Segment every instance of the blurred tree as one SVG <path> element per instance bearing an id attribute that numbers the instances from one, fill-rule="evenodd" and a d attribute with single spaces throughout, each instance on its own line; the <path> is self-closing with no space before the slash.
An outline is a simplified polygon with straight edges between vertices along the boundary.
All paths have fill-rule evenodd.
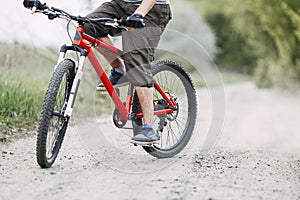
<path id="1" fill-rule="evenodd" d="M 219 52 L 216 58 L 216 63 L 223 69 L 232 70 L 244 73 L 248 73 L 252 74 L 256 65 L 257 57 L 255 52 L 245 39 L 244 35 L 242 35 L 240 31 L 234 27 L 234 23 L 233 18 L 234 9 L 231 5 L 235 3 L 235 1 L 227 0 L 220 1 L 216 0 L 206 1 L 186 0 L 192 4 L 199 9 L 203 13 L 206 20 L 208 22 L 217 38 L 217 45 L 219 49 Z"/>
<path id="2" fill-rule="evenodd" d="M 254 34 L 249 38 L 249 42 L 256 48 L 254 49 L 262 50 L 259 59 L 259 65 L 256 71 L 257 84 L 262 87 L 278 85 L 285 88 L 289 88 L 296 84 L 295 83 L 299 84 L 300 80 L 300 68 L 299 70 L 300 62 L 299 63 L 300 56 L 299 35 L 300 1 L 285 0 L 281 1 L 273 0 L 254 1 L 247 0 L 247 6 L 245 19 L 248 24 L 252 24 L 252 30 L 254 27 Z M 266 68 L 263 70 L 258 68 Z"/>
<path id="3" fill-rule="evenodd" d="M 178 0 L 171 3 L 172 9 L 172 19 L 168 25 L 166 30 L 160 42 L 159 48 L 179 55 L 195 65 L 190 67 L 211 67 L 213 64 L 211 59 L 215 57 L 218 50 L 216 46 L 216 40 L 215 36 L 210 27 L 203 17 L 199 13 L 196 9 L 182 1 Z M 181 9 L 184 7 L 186 9 Z"/>
<path id="4" fill-rule="evenodd" d="M 238 68 L 244 68 L 243 65 L 250 69 L 256 67 L 254 71 L 258 86 L 263 87 L 280 86 L 286 88 L 300 84 L 300 1 L 288 0 L 262 0 L 258 1 L 248 0 L 227 0 L 219 1 L 217 0 L 203 1 L 188 0 L 188 2 L 195 4 L 204 12 L 207 20 L 214 30 L 218 38 L 218 46 L 223 50 L 219 57 L 220 64 L 231 65 Z"/>

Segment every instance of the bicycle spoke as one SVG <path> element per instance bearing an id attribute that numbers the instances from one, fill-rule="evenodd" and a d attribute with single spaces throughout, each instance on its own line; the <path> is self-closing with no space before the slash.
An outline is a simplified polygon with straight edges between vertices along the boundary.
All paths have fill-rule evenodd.
<path id="1" fill-rule="evenodd" d="M 49 130 L 50 134 L 48 134 L 47 143 L 48 143 L 47 146 L 47 152 L 46 154 L 48 158 L 51 158 L 53 154 L 52 152 L 58 137 L 58 133 L 60 132 L 57 131 L 59 127 L 59 121 L 57 121 L 56 125 L 53 125 L 53 130 Z M 52 124 L 54 124 L 53 122 Z"/>

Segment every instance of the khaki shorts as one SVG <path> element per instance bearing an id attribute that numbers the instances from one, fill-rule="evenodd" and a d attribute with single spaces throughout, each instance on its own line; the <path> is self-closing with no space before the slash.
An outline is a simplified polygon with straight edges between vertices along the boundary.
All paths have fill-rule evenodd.
<path id="1" fill-rule="evenodd" d="M 134 85 L 139 86 L 152 87 L 154 84 L 153 76 L 151 72 L 151 63 L 154 59 L 154 53 L 159 43 L 160 37 L 169 21 L 171 17 L 170 5 L 155 5 L 144 18 L 145 28 L 128 31 L 123 31 L 95 24 L 94 25 L 88 24 L 84 24 L 85 31 L 90 35 L 97 37 L 105 37 L 109 35 L 113 36 L 122 34 L 123 48 L 123 54 L 124 62 L 126 67 L 128 80 Z M 100 6 L 91 13 L 87 15 L 87 17 L 94 18 L 115 18 L 119 19 L 123 17 L 127 17 L 133 14 L 133 13 L 138 7 L 131 4 L 126 3 L 121 0 L 113 0 L 110 2 L 106 2 Z"/>

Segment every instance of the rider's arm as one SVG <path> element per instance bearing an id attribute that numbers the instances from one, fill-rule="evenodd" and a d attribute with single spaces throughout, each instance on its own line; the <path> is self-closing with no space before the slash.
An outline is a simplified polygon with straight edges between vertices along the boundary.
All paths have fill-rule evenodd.
<path id="1" fill-rule="evenodd" d="M 142 14 L 144 16 L 151 10 L 154 5 L 156 1 L 157 0 L 143 0 L 141 4 L 136 10 L 134 13 L 135 14 Z"/>

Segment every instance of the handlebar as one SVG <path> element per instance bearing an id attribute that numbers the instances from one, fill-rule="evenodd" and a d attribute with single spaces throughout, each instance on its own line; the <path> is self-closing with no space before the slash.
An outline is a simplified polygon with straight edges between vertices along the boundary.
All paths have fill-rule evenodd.
<path id="1" fill-rule="evenodd" d="M 52 20 L 56 18 L 64 18 L 75 21 L 79 23 L 79 25 L 83 25 L 85 23 L 100 23 L 104 25 L 109 26 L 116 28 L 126 29 L 125 26 L 131 27 L 128 25 L 127 20 L 123 18 L 119 19 L 109 18 L 92 18 L 77 16 L 72 15 L 65 11 L 61 9 L 53 7 L 47 6 L 45 3 L 44 6 L 42 10 L 38 10 L 35 12 L 41 13 L 47 15 L 49 20 Z M 140 27 L 135 27 L 138 28 L 143 28 L 144 26 L 143 22 L 142 24 L 141 22 Z"/>

